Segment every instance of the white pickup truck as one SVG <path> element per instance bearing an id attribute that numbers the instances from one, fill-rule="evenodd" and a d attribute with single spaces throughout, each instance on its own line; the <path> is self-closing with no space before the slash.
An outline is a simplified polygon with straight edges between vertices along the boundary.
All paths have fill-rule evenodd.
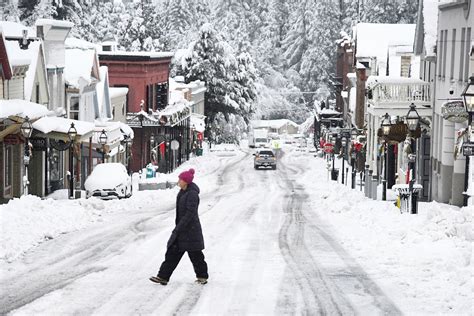
<path id="1" fill-rule="evenodd" d="M 263 129 L 255 129 L 249 133 L 249 147 L 254 148 L 269 148 L 270 144 L 267 130 Z"/>

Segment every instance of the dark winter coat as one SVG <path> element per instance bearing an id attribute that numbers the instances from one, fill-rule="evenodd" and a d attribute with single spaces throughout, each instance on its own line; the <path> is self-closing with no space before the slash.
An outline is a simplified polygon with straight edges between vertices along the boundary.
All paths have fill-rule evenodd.
<path id="1" fill-rule="evenodd" d="M 175 219 L 176 226 L 168 242 L 168 248 L 177 244 L 179 251 L 196 251 L 204 249 L 204 241 L 200 221 L 198 215 L 199 198 L 200 188 L 194 183 L 190 183 L 185 190 L 180 190 L 177 196 L 176 207 L 176 221 Z"/>

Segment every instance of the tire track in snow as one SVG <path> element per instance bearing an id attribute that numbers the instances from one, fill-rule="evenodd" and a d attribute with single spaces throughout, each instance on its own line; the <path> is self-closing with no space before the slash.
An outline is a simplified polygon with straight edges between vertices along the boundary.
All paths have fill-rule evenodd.
<path id="1" fill-rule="evenodd" d="M 321 227 L 324 222 L 315 212 L 302 208 L 296 208 L 296 213 L 300 213 L 298 217 L 295 215 L 296 223 L 300 222 L 306 228 L 305 233 L 309 240 L 312 240 L 312 250 L 308 249 L 304 243 L 305 251 L 312 262 L 312 266 L 317 267 L 317 272 L 327 292 L 330 293 L 334 303 L 343 308 L 340 312 L 352 314 L 356 312 L 353 307 L 345 297 L 347 295 L 357 296 L 361 302 L 370 302 L 369 306 L 362 306 L 363 310 L 368 309 L 369 313 L 373 313 L 389 315 L 399 315 L 402 313 L 367 274 L 363 269 L 345 250 L 338 242 Z M 325 268 L 312 257 L 311 253 L 316 251 L 322 257 L 319 259 L 325 260 L 324 256 L 337 257 L 336 261 L 342 262 L 344 266 Z M 293 192 L 304 188 L 296 186 L 287 176 L 282 179 L 291 187 Z M 296 164 L 291 167 L 285 166 L 286 169 L 290 169 L 297 174 L 296 169 L 304 172 L 304 166 Z M 281 304 L 288 303 L 288 298 L 282 297 Z M 302 231 L 304 228 L 297 228 L 296 231 Z"/>
<path id="2" fill-rule="evenodd" d="M 169 209 L 148 217 L 135 220 L 120 229 L 115 228 L 108 231 L 98 228 L 97 232 L 84 238 L 74 239 L 78 234 L 60 236 L 40 249 L 36 249 L 31 252 L 33 256 L 38 253 L 45 252 L 49 254 L 40 256 L 47 259 L 25 270 L 21 269 L 7 279 L 2 279 L 2 292 L 9 293 L 0 296 L 0 314 L 4 314 L 28 304 L 45 295 L 64 288 L 75 281 L 92 273 L 101 272 L 109 268 L 98 264 L 99 261 L 111 256 L 117 256 L 124 252 L 124 246 L 146 237 L 145 231 L 150 230 L 145 227 L 146 222 L 159 217 L 170 212 Z M 62 249 L 68 244 L 79 244 L 79 247 L 71 247 L 60 253 L 48 250 L 55 247 Z M 27 279 L 18 275 L 29 276 Z"/>
<path id="3" fill-rule="evenodd" d="M 307 314 L 314 314 L 347 315 L 355 313 L 350 303 L 342 296 L 336 297 L 324 278 L 316 263 L 306 245 L 304 239 L 306 228 L 306 221 L 302 214 L 303 204 L 308 199 L 308 195 L 304 191 L 304 187 L 296 186 L 289 178 L 286 171 L 288 168 L 284 167 L 281 174 L 281 179 L 286 185 L 287 190 L 291 190 L 291 194 L 286 195 L 287 202 L 284 206 L 283 210 L 286 214 L 285 219 L 280 231 L 279 242 L 281 252 L 290 270 L 288 275 L 295 278 L 295 282 L 298 286 L 304 305 L 302 313 Z M 283 309 L 291 298 L 287 295 L 281 297 L 277 305 Z M 298 302 L 292 302 L 292 306 L 299 306 Z M 288 288 L 282 292 L 288 293 Z"/>
<path id="4" fill-rule="evenodd" d="M 213 239 L 210 244 L 209 249 L 216 249 L 217 244 L 229 244 L 231 239 L 235 237 L 240 229 L 238 224 L 249 222 L 256 212 L 258 201 L 245 201 L 251 203 L 230 219 L 228 217 L 232 214 L 226 214 L 226 220 L 222 220 L 219 228 L 219 232 L 214 232 L 212 233 L 223 237 Z M 218 183 L 223 186 L 225 180 L 230 180 L 228 178 L 230 174 L 234 175 L 237 168 L 239 172 L 237 177 L 238 185 L 232 184 L 232 189 L 219 195 L 219 202 L 226 197 L 234 197 L 234 194 L 242 191 L 245 186 L 244 171 L 249 168 L 243 164 L 248 157 L 248 153 L 244 157 L 226 166 L 222 172 Z M 205 286 L 194 284 L 183 284 L 182 286 L 186 287 L 184 296 L 176 305 L 175 303 L 176 309 L 171 313 L 174 315 L 184 315 L 191 314 L 193 310 L 198 303 L 204 290 Z M 207 214 L 216 207 L 217 203 L 216 203 L 202 215 Z M 212 273 L 210 282 L 212 282 Z M 208 195 L 202 199 L 206 199 Z M 244 189 L 249 189 L 248 187 Z"/>

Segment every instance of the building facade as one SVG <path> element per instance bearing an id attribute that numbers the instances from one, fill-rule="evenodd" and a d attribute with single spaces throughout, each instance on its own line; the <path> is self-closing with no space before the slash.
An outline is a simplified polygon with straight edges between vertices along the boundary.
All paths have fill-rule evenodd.
<path id="1" fill-rule="evenodd" d="M 436 94 L 434 101 L 433 116 L 433 136 L 431 158 L 432 179 L 431 184 L 431 198 L 439 202 L 460 205 L 465 204 L 465 198 L 463 194 L 465 187 L 466 160 L 464 156 L 455 154 L 458 150 L 458 132 L 467 126 L 466 118 L 447 115 L 450 111 L 447 107 L 463 107 L 461 94 L 467 84 L 470 73 L 470 51 L 474 34 L 474 10 L 471 0 L 463 0 L 439 5 L 436 50 L 437 54 L 434 83 Z"/>

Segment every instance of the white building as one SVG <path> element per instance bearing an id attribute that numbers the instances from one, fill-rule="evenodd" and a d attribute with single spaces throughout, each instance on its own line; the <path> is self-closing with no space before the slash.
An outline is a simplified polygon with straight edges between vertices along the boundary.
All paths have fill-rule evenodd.
<path id="1" fill-rule="evenodd" d="M 462 103 L 461 94 L 467 84 L 470 74 L 470 55 L 474 34 L 474 6 L 471 0 L 463 1 L 453 1 L 439 5 L 437 35 L 438 39 L 436 49 L 437 53 L 435 83 L 436 93 L 433 112 L 433 131 L 431 166 L 432 175 L 431 186 L 431 198 L 437 201 L 457 205 L 465 204 L 463 193 L 465 189 L 465 173 L 466 161 L 462 154 L 455 157 L 455 151 L 457 140 L 457 132 L 467 127 L 467 120 L 455 115 L 445 115 L 453 112 L 447 109 L 451 106 L 461 108 Z"/>

